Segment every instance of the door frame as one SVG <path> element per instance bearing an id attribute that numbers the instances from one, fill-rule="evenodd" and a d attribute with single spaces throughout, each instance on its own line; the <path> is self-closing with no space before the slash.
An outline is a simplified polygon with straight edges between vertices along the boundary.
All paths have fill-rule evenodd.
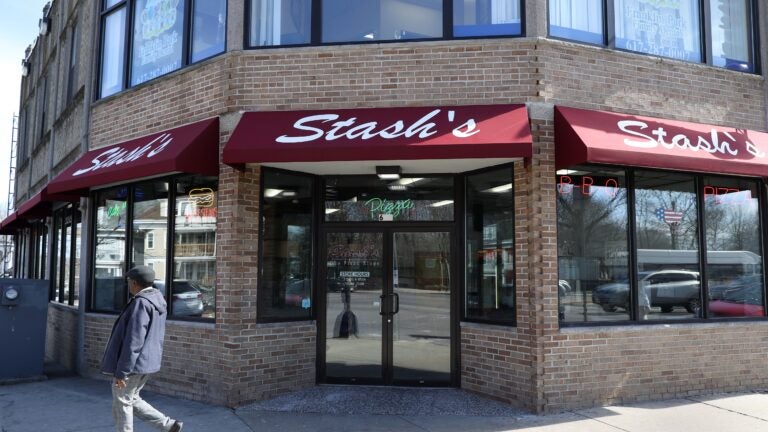
<path id="1" fill-rule="evenodd" d="M 429 387 L 459 387 L 459 381 L 460 336 L 459 328 L 459 287 L 458 278 L 464 275 L 458 266 L 460 250 L 458 240 L 458 236 L 455 222 L 439 223 L 415 222 L 387 223 L 375 222 L 347 222 L 343 223 L 321 224 L 318 234 L 317 294 L 316 298 L 317 312 L 317 383 L 412 386 Z M 332 233 L 355 233 L 353 232 L 374 233 L 382 233 L 384 242 L 382 246 L 383 260 L 383 295 L 392 294 L 394 290 L 392 277 L 394 232 L 447 232 L 450 237 L 449 241 L 451 257 L 449 261 L 451 268 L 449 319 L 450 323 L 450 379 L 446 382 L 430 382 L 420 383 L 413 381 L 395 381 L 393 375 L 393 325 L 386 325 L 382 315 L 382 358 L 383 378 L 379 380 L 363 379 L 350 380 L 326 377 L 327 296 L 326 274 L 327 270 L 327 234 Z"/>

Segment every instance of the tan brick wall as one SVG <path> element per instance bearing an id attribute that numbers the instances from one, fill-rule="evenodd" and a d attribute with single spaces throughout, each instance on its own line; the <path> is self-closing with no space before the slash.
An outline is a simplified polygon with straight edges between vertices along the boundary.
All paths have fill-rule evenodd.
<path id="1" fill-rule="evenodd" d="M 731 325 L 675 325 L 670 328 L 600 327 L 561 330 L 558 325 L 553 109 L 556 104 L 755 129 L 765 128 L 765 102 L 762 94 L 763 78 L 703 66 L 543 39 L 497 39 L 483 40 L 278 49 L 232 52 L 95 103 L 92 115 L 91 146 L 100 147 L 220 114 L 228 122 L 222 122 L 221 143 L 225 143 L 240 111 L 473 104 L 528 103 L 534 137 L 534 158 L 516 165 L 517 328 L 464 323 L 461 328 L 461 381 L 464 388 L 542 412 L 580 406 L 684 394 L 705 388 L 726 389 L 726 360 L 708 363 L 698 357 L 704 351 L 698 340 L 706 338 L 707 346 L 729 351 L 746 364 L 755 364 L 755 353 L 734 342 Z M 221 165 L 218 236 L 217 324 L 169 323 L 165 368 L 155 381 L 162 392 L 235 405 L 314 384 L 315 375 L 316 325 L 312 322 L 260 325 L 255 322 L 258 265 L 259 167 L 239 170 Z M 97 364 L 114 318 L 91 314 L 86 321 L 86 358 L 91 369 Z M 759 347 L 760 323 L 735 326 L 749 335 L 746 342 Z M 593 378 L 593 371 L 610 371 L 612 387 Z M 764 379 L 757 367 L 748 373 L 739 366 L 739 372 L 759 383 Z M 660 347 L 658 342 L 669 338 L 672 346 Z M 674 361 L 655 371 L 666 360 Z M 692 373 L 687 364 L 698 365 Z"/>

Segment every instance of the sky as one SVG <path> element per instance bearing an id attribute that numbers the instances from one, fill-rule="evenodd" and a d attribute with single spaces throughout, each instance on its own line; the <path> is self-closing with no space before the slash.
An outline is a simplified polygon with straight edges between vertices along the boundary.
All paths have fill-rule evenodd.
<path id="1" fill-rule="evenodd" d="M 48 0 L 0 0 L 0 58 L 0 216 L 5 217 L 9 180 L 9 160 L 11 151 L 13 114 L 18 115 L 19 107 L 19 92 L 21 80 L 21 64 L 26 46 L 33 44 L 38 33 L 38 21 L 42 16 L 42 9 Z"/>

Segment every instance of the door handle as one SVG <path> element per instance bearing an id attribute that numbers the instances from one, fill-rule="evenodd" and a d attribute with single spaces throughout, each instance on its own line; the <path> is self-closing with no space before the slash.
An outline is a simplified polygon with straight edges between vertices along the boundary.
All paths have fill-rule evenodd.
<path id="1" fill-rule="evenodd" d="M 393 293 L 392 295 L 395 301 L 394 306 L 394 311 L 391 313 L 393 314 L 397 314 L 399 311 L 399 296 L 397 293 Z"/>
<path id="2" fill-rule="evenodd" d="M 379 298 L 380 298 L 379 307 L 379 313 L 380 315 L 384 315 L 383 308 L 384 301 L 386 297 L 385 295 L 380 295 Z"/>

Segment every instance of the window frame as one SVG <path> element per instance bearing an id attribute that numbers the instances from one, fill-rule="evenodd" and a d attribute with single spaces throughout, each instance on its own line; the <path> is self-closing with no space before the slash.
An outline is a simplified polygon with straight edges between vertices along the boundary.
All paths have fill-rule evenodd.
<path id="1" fill-rule="evenodd" d="M 180 0 L 184 5 L 184 15 L 182 19 L 181 63 L 179 68 L 164 73 L 136 84 L 131 84 L 133 68 L 132 63 L 133 58 L 135 13 L 136 0 L 115 0 L 112 6 L 106 7 L 108 0 L 102 0 L 99 10 L 98 69 L 95 86 L 98 91 L 94 92 L 94 100 L 105 99 L 119 94 L 129 89 L 140 87 L 161 78 L 175 73 L 193 65 L 201 63 L 221 55 L 227 52 L 228 20 L 225 24 L 224 39 L 224 49 L 220 52 L 208 56 L 192 62 L 194 12 L 196 3 L 204 0 Z M 123 63 L 123 68 L 121 72 L 121 84 L 119 89 L 107 95 L 103 95 L 102 83 L 103 77 L 104 54 L 106 31 L 106 21 L 109 16 L 124 8 L 125 15 L 125 30 L 122 35 Z M 225 8 L 224 17 L 228 19 L 228 1 L 224 0 Z"/>
<path id="2" fill-rule="evenodd" d="M 78 203 L 72 203 L 63 206 L 53 211 L 52 218 L 52 228 L 49 241 L 51 245 L 51 252 L 48 265 L 51 275 L 49 282 L 50 292 L 49 300 L 54 303 L 75 306 L 74 302 L 79 286 L 75 286 L 75 272 L 80 270 L 76 266 L 77 240 L 77 224 L 83 221 L 82 214 Z M 65 299 L 64 292 L 64 284 L 69 283 L 69 294 Z M 61 225 L 61 235 L 57 237 L 57 226 Z M 68 245 L 65 241 L 69 233 L 70 241 Z M 62 271 L 65 267 L 69 269 L 68 273 Z M 64 274 L 68 274 L 68 278 L 64 278 Z"/>
<path id="3" fill-rule="evenodd" d="M 320 238 L 319 229 L 322 218 L 319 209 L 322 205 L 322 195 L 320 195 L 320 189 L 322 182 L 320 176 L 307 173 L 262 166 L 260 174 L 259 193 L 259 212 L 260 218 L 258 232 L 258 289 L 256 297 L 256 323 L 299 322 L 316 320 L 318 315 L 318 286 L 319 270 L 316 262 Z M 312 279 L 310 286 L 311 306 L 307 315 L 298 317 L 282 317 L 273 315 L 263 316 L 262 311 L 260 294 L 264 285 L 262 281 L 264 270 L 264 241 L 265 219 L 263 209 L 265 208 L 264 191 L 266 187 L 265 174 L 276 173 L 305 178 L 310 181 L 312 193 L 310 214 L 311 244 L 309 261 L 312 268 L 310 272 Z"/>
<path id="4" fill-rule="evenodd" d="M 322 30 L 323 26 L 322 19 L 322 0 L 309 0 L 311 13 L 310 20 L 310 42 L 298 44 L 256 45 L 251 44 L 251 6 L 254 0 L 244 0 L 244 20 L 243 45 L 245 50 L 276 49 L 290 47 L 320 46 L 357 45 L 401 43 L 453 40 L 489 39 L 514 38 L 526 37 L 526 0 L 514 0 L 519 2 L 520 18 L 520 34 L 514 35 L 483 35 L 454 37 L 453 17 L 454 11 L 453 3 L 456 0 L 442 0 L 442 12 L 443 16 L 442 29 L 443 36 L 434 38 L 408 39 L 388 39 L 364 41 L 322 42 Z"/>
<path id="5" fill-rule="evenodd" d="M 762 75 L 759 29 L 759 6 L 757 0 L 747 0 L 750 11 L 747 15 L 750 19 L 751 28 L 745 29 L 750 45 L 750 53 L 752 61 L 752 70 L 744 71 L 715 65 L 713 60 L 710 0 L 694 0 L 699 8 L 699 47 L 701 55 L 701 60 L 697 62 L 662 56 L 616 47 L 615 14 L 615 0 L 601 0 L 603 13 L 603 40 L 601 44 L 596 44 L 576 39 L 571 39 L 552 35 L 551 30 L 550 14 L 547 12 L 547 38 L 552 39 L 593 46 L 603 47 L 614 50 L 639 55 L 668 59 L 688 63 L 705 65 L 730 71 L 755 75 Z M 548 11 L 552 0 L 547 0 Z"/>
<path id="6" fill-rule="evenodd" d="M 628 268 L 630 296 L 630 304 L 629 318 L 624 320 L 572 321 L 565 321 L 559 318 L 558 323 L 561 328 L 574 327 L 585 327 L 675 324 L 701 324 L 726 322 L 768 321 L 768 258 L 766 251 L 768 244 L 768 230 L 763 228 L 768 220 L 768 209 L 765 204 L 768 200 L 768 185 L 764 179 L 734 175 L 715 174 L 698 172 L 673 171 L 680 174 L 691 176 L 694 182 L 697 209 L 698 263 L 697 271 L 699 275 L 701 310 L 699 317 L 679 319 L 659 319 L 647 320 L 639 319 L 638 300 L 640 282 L 637 264 L 636 208 L 636 195 L 635 172 L 639 171 L 648 172 L 673 173 L 669 170 L 594 163 L 585 163 L 578 166 L 598 170 L 602 169 L 623 170 L 626 180 L 628 221 L 627 228 Z M 760 225 L 760 243 L 763 286 L 763 316 L 715 317 L 710 316 L 708 307 L 709 287 L 707 272 L 707 249 L 704 186 L 704 178 L 742 179 L 756 185 L 758 204 L 758 221 Z M 557 254 L 559 280 L 559 248 Z M 555 174 L 555 188 L 559 175 Z M 558 292 L 558 306 L 560 303 L 560 297 Z"/>
<path id="7" fill-rule="evenodd" d="M 133 265 L 132 247 L 135 240 L 133 234 L 134 225 L 135 191 L 137 186 L 161 182 L 165 182 L 168 187 L 168 194 L 166 199 L 168 203 L 168 213 L 166 217 L 166 234 L 163 239 L 155 239 L 155 241 L 165 241 L 166 272 L 164 282 L 166 289 L 164 296 L 169 306 L 168 320 L 210 323 L 215 323 L 217 317 L 209 318 L 201 316 L 173 315 L 172 300 L 173 290 L 172 283 L 174 276 L 175 254 L 175 230 L 176 200 L 178 196 L 176 189 L 177 182 L 186 178 L 196 176 L 191 174 L 178 174 L 91 190 L 90 200 L 94 205 L 94 211 L 90 211 L 89 228 L 92 232 L 88 246 L 89 252 L 87 294 L 86 311 L 93 313 L 120 314 L 119 310 L 98 309 L 93 305 L 96 273 L 96 261 L 95 250 L 97 243 L 97 230 L 96 230 L 98 214 L 95 205 L 98 196 L 103 192 L 118 188 L 126 188 L 127 192 L 126 200 L 126 218 L 125 227 L 124 262 L 121 268 L 122 273 L 120 277 L 124 278 L 126 273 Z M 128 296 L 127 285 L 123 284 L 122 298 L 127 302 Z M 213 286 L 214 297 L 218 286 Z"/>
<path id="8" fill-rule="evenodd" d="M 512 276 L 515 282 L 514 294 L 515 302 L 508 318 L 502 319 L 496 319 L 468 316 L 466 304 L 467 290 L 467 254 L 467 235 L 466 220 L 468 199 L 467 195 L 468 179 L 472 176 L 507 169 L 511 170 L 512 175 L 513 207 L 512 211 L 514 216 L 517 202 L 517 191 L 515 166 L 514 162 L 479 169 L 466 172 L 460 174 L 461 188 L 459 195 L 461 201 L 460 205 L 456 206 L 456 211 L 460 212 L 456 217 L 456 222 L 459 229 L 457 233 L 461 250 L 459 254 L 460 263 L 465 265 L 459 267 L 456 276 L 461 283 L 459 306 L 459 321 L 513 327 L 517 327 L 518 310 L 519 304 L 517 297 L 518 292 L 517 277 L 518 273 L 517 252 L 517 225 L 513 216 L 512 221 L 512 248 L 513 254 L 512 261 L 514 265 Z"/>

